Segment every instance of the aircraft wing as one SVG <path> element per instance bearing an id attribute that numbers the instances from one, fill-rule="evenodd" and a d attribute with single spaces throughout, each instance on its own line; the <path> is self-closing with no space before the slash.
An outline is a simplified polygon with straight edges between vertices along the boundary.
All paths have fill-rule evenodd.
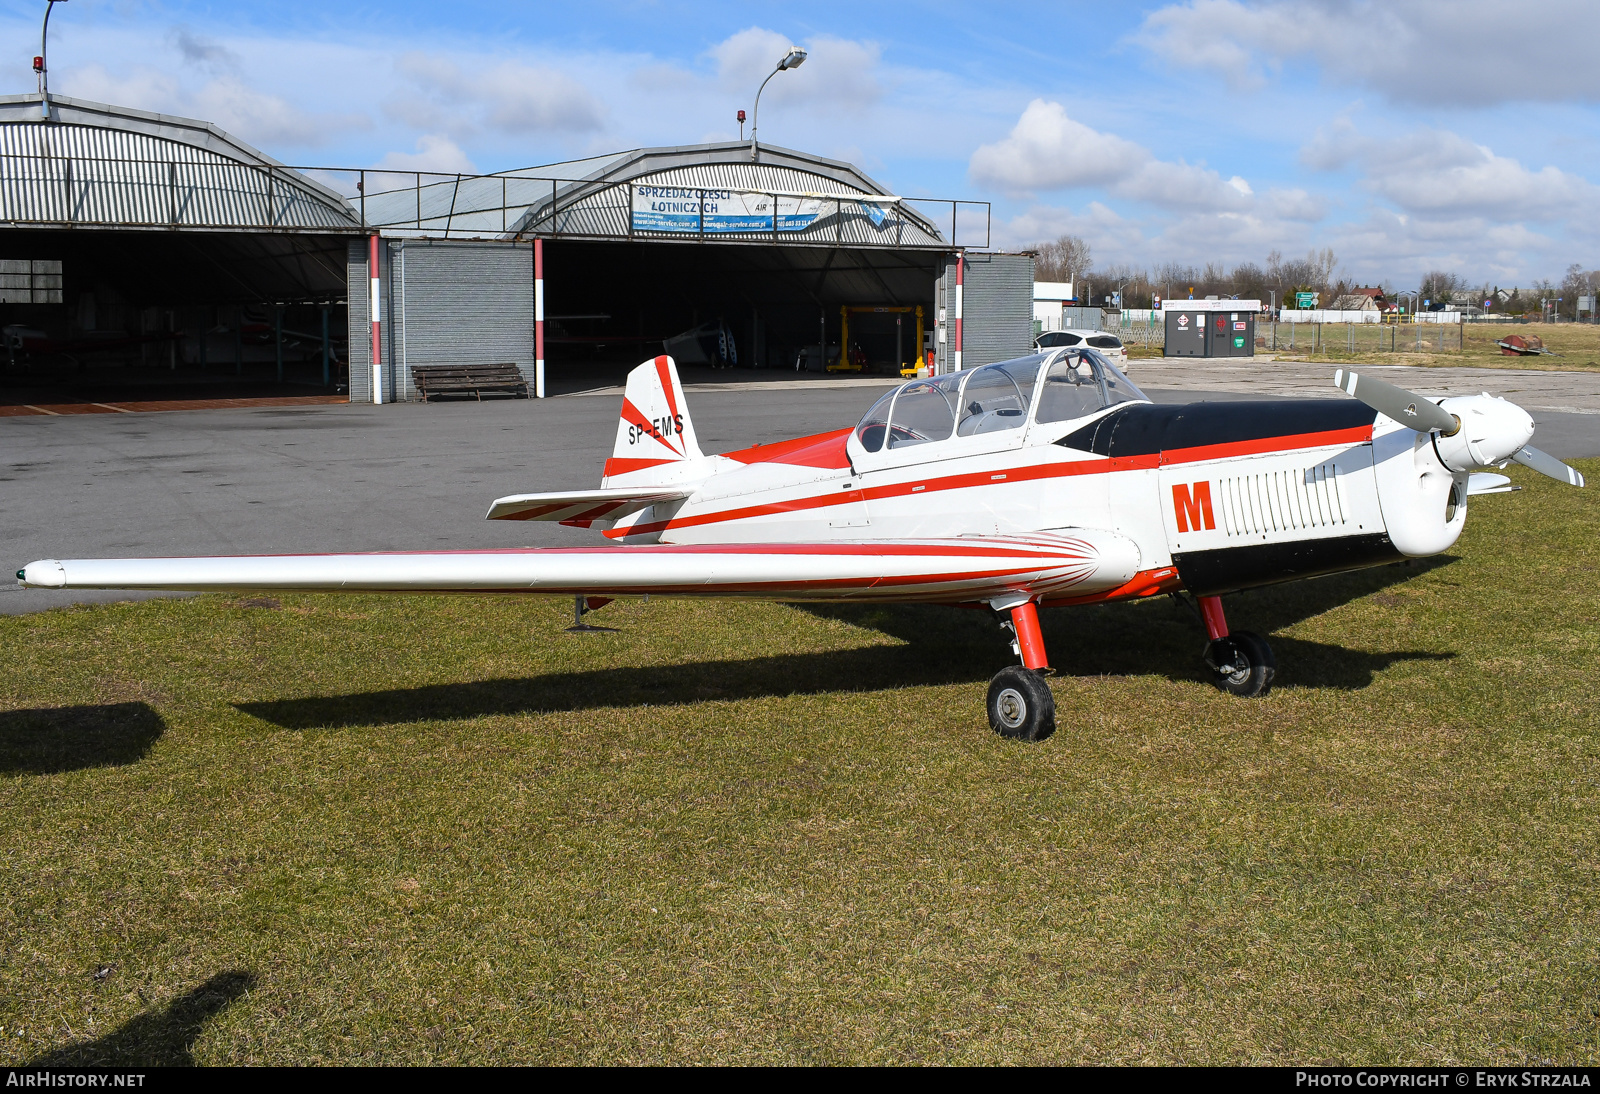
<path id="1" fill-rule="evenodd" d="M 25 587 L 200 591 L 298 591 L 500 593 L 621 596 L 645 594 L 773 599 L 886 600 L 961 603 L 1027 592 L 1038 596 L 1073 597 L 1122 588 L 1139 574 L 1139 550 L 1132 541 L 1113 532 L 1069 528 L 1056 533 L 1006 537 L 779 544 L 679 545 L 504 549 L 439 552 L 58 560 L 32 562 L 17 576 Z"/>
<path id="2" fill-rule="evenodd" d="M 689 496 L 690 490 L 677 487 L 642 487 L 638 488 L 605 488 L 585 491 L 518 494 L 495 500 L 485 518 L 492 520 L 532 520 L 564 522 L 606 520 L 616 520 L 659 503 L 680 500 Z"/>

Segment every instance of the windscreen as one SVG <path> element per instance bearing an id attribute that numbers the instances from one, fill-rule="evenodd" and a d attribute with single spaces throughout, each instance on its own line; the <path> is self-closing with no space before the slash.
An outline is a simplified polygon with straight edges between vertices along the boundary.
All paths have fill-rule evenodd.
<path id="1" fill-rule="evenodd" d="M 1149 401 L 1126 377 L 1101 355 L 1091 350 L 1068 350 L 1050 365 L 1045 376 L 1036 419 L 1040 423 L 1069 421 L 1122 402 Z"/>
<path id="2" fill-rule="evenodd" d="M 1047 355 L 1041 354 L 986 366 L 972 371 L 961 391 L 961 412 L 956 432 L 959 437 L 1019 428 L 1025 423 L 1038 373 Z"/>
<path id="3" fill-rule="evenodd" d="M 951 436 L 956 424 L 957 400 L 960 394 L 960 373 L 934 379 L 918 380 L 902 386 L 894 398 L 887 446 L 892 449 L 946 439 Z"/>
<path id="4" fill-rule="evenodd" d="M 877 401 L 860 421 L 857 430 L 857 436 L 864 449 L 868 452 L 878 452 L 883 446 L 886 433 L 889 412 L 896 392 L 892 390 Z"/>

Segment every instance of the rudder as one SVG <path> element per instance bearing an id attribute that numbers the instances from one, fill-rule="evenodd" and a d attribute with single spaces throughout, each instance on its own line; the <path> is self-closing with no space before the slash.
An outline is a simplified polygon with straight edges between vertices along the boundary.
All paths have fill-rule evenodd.
<path id="1" fill-rule="evenodd" d="M 675 481 L 695 472 L 690 467 L 703 460 L 673 358 L 663 354 L 636 367 L 629 373 L 612 457 L 605 463 L 604 480 L 609 485 L 614 478 L 629 484 Z"/>

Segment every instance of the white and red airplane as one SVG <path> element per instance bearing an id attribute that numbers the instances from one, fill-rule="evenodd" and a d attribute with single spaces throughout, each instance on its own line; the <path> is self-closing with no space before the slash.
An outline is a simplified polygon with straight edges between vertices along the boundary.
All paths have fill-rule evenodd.
<path id="1" fill-rule="evenodd" d="M 994 676 L 987 695 L 990 723 L 1002 735 L 1037 741 L 1055 729 L 1037 609 L 1187 593 L 1197 598 L 1209 642 L 1205 655 L 1218 687 L 1241 696 L 1265 695 L 1276 673 L 1274 657 L 1262 637 L 1228 629 L 1219 596 L 1237 590 L 1440 553 L 1461 535 L 1469 495 L 1510 490 L 1506 477 L 1473 471 L 1513 460 L 1581 488 L 1580 474 L 1529 445 L 1534 423 L 1522 409 L 1488 394 L 1431 401 L 1368 377 L 1340 371 L 1334 381 L 1350 398 L 1155 405 L 1093 349 L 1065 348 L 899 386 L 878 400 L 856 427 L 712 456 L 701 453 L 674 362 L 663 355 L 629 373 L 614 450 L 597 491 L 513 495 L 493 502 L 488 519 L 549 521 L 602 530 L 615 546 L 435 552 L 38 561 L 17 573 L 24 587 L 220 591 L 268 590 L 557 594 L 577 597 L 578 611 L 628 595 L 713 596 L 775 600 L 888 601 L 987 606 L 1013 631 L 1020 663 Z"/>

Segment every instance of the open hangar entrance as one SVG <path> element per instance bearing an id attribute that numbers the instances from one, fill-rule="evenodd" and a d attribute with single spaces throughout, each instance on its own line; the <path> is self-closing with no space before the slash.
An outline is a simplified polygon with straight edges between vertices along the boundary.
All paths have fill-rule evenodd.
<path id="1" fill-rule="evenodd" d="M 852 165 L 780 148 L 727 143 L 642 150 L 485 176 L 395 172 L 370 177 L 358 207 L 363 221 L 381 234 L 376 272 L 361 248 L 349 248 L 351 285 L 375 278 L 376 317 L 365 294 L 353 294 L 350 307 L 351 399 L 415 397 L 411 371 L 420 366 L 516 363 L 536 389 L 541 375 L 559 390 L 615 383 L 626 369 L 666 348 L 691 372 L 718 366 L 790 371 L 844 364 L 892 374 L 924 362 L 918 319 L 942 371 L 956 366 L 962 336 L 983 347 L 967 366 L 1027 353 L 1031 340 L 1031 256 L 965 254 L 989 241 L 988 204 L 892 195 Z M 985 307 L 984 299 L 1014 289 L 1014 306 Z M 955 283 L 966 269 L 965 325 Z M 375 318 L 380 367 L 373 372 L 370 343 Z M 997 280 L 984 275 L 1002 267 L 1022 274 Z"/>
<path id="2" fill-rule="evenodd" d="M 206 123 L 52 96 L 47 107 L 33 95 L 0 98 L 0 333 L 0 400 L 15 405 L 64 403 L 103 407 L 124 401 L 342 394 L 347 384 L 347 244 L 362 229 L 344 199 L 301 173 L 282 166 Z"/>
<path id="3" fill-rule="evenodd" d="M 795 370 L 798 364 L 815 371 L 838 362 L 846 306 L 850 345 L 870 371 L 915 367 L 922 355 L 917 310 L 929 335 L 936 331 L 935 290 L 944 268 L 944 252 L 857 248 L 554 239 L 544 241 L 546 360 L 559 370 L 592 363 L 631 365 L 659 351 L 666 339 L 718 323 L 730 334 L 731 350 L 716 364 L 742 368 Z M 689 359 L 685 367 L 714 363 Z"/>

